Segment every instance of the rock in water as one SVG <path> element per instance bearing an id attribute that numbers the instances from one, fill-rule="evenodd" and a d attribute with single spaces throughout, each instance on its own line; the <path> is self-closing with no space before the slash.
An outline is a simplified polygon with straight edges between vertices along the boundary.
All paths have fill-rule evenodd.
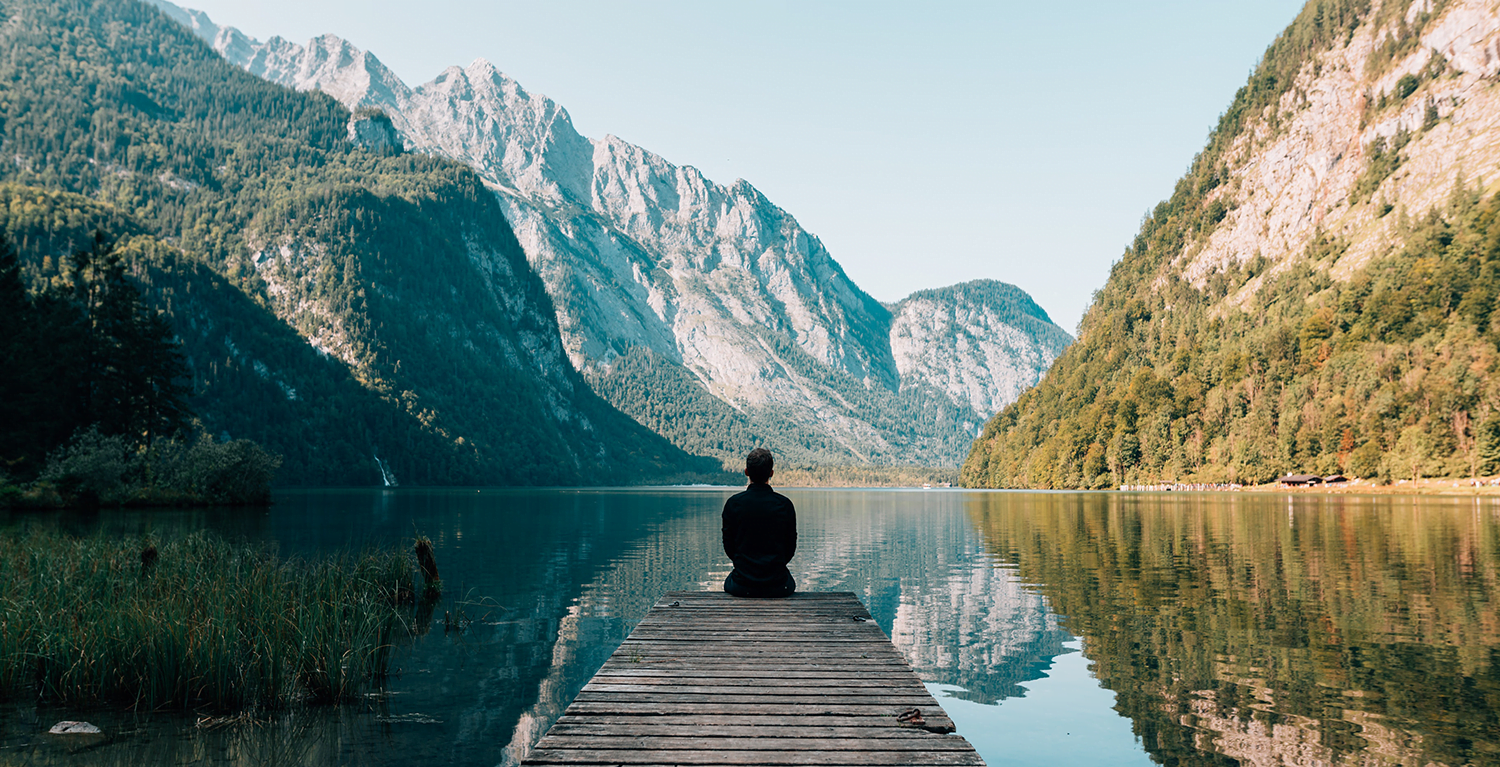
<path id="1" fill-rule="evenodd" d="M 60 735 L 76 734 L 79 735 L 97 735 L 102 734 L 102 730 L 96 726 L 86 722 L 76 721 L 60 721 L 49 730 L 49 734 Z"/>

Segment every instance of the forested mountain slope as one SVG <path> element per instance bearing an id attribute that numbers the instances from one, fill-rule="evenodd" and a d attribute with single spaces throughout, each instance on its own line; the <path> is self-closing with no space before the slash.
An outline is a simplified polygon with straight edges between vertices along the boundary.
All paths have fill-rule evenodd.
<path id="1" fill-rule="evenodd" d="M 134 0 L 4 0 L 0 39 L 0 137 L 8 161 L 0 165 L 0 216 L 34 286 L 56 279 L 63 259 L 99 226 L 118 237 L 151 301 L 169 314 L 189 356 L 195 405 L 210 432 L 254 439 L 286 457 L 282 481 L 312 484 L 381 482 L 377 454 L 400 481 L 423 483 L 587 483 L 656 478 L 703 465 L 606 405 L 567 363 L 546 291 L 529 266 L 494 196 L 468 167 L 433 156 L 405 154 L 371 139 L 371 116 L 355 118 L 333 98 L 277 86 L 238 70 L 153 6 Z"/>
<path id="2" fill-rule="evenodd" d="M 1096 487 L 1155 481 L 1265 481 L 1289 470 L 1400 478 L 1500 471 L 1500 315 L 1494 312 L 1500 240 L 1495 182 L 1500 172 L 1500 7 L 1484 0 L 1312 0 L 1272 45 L 1168 200 L 1152 210 L 1081 324 L 1080 336 L 1038 385 L 988 423 L 963 468 L 966 484 L 996 487 Z"/>
<path id="3" fill-rule="evenodd" d="M 450 68 L 423 86 L 407 87 L 373 55 L 329 34 L 299 46 L 278 37 L 262 42 L 159 0 L 167 10 L 247 71 L 283 85 L 329 93 L 351 108 L 374 107 L 386 111 L 408 148 L 469 163 L 493 190 L 551 296 L 568 358 L 611 403 L 688 450 L 737 461 L 752 442 L 768 443 L 795 463 L 958 465 L 984 419 L 1038 377 L 1071 339 L 1040 312 L 1011 325 L 982 300 L 982 291 L 956 290 L 943 297 L 944 307 L 973 298 L 980 303 L 950 308 L 947 320 L 898 318 L 853 283 L 817 238 L 743 179 L 726 186 L 611 135 L 597 141 L 578 135 L 561 105 L 527 90 L 486 61 Z M 994 333 L 964 347 L 962 376 L 946 372 L 959 335 L 981 333 Z"/>

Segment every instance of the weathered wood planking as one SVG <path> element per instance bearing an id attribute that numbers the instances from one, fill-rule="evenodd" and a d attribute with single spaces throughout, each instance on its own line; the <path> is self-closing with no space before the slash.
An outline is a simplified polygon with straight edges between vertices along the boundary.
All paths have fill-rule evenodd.
<path id="1" fill-rule="evenodd" d="M 984 765 L 970 744 L 954 733 L 953 724 L 852 593 L 805 593 L 781 600 L 738 599 L 722 593 L 672 592 L 662 597 L 531 752 L 524 765 Z M 924 723 L 900 722 L 899 715 L 915 707 Z"/>

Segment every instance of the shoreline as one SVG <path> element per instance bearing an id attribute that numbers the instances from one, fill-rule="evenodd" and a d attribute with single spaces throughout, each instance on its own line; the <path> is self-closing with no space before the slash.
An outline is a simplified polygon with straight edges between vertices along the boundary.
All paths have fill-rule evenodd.
<path id="1" fill-rule="evenodd" d="M 1188 483 L 1164 483 L 1154 486 L 1131 486 L 1111 489 L 1115 492 L 1182 492 L 1231 494 L 1235 493 L 1337 495 L 1389 495 L 1475 497 L 1500 497 L 1500 475 L 1474 479 L 1432 478 L 1417 480 L 1398 480 L 1389 484 L 1381 484 L 1378 480 L 1364 479 L 1332 484 L 1309 486 L 1286 486 L 1276 482 L 1253 485 L 1195 488 L 1183 487 Z"/>
<path id="2" fill-rule="evenodd" d="M 1484 496 L 1500 497 L 1500 485 L 1489 484 L 1498 477 L 1482 477 L 1474 480 L 1468 479 L 1438 478 L 1414 480 L 1398 480 L 1386 485 L 1380 484 L 1378 480 L 1352 480 L 1345 483 L 1300 487 L 1286 487 L 1274 482 L 1245 488 L 1246 492 L 1340 495 L 1346 494 L 1479 497 Z"/>

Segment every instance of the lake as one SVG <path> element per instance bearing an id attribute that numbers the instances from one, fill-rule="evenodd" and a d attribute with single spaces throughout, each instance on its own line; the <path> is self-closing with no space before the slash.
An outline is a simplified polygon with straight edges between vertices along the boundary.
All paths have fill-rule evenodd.
<path id="1" fill-rule="evenodd" d="M 802 590 L 855 592 L 989 765 L 1498 764 L 1500 748 L 1500 507 L 1489 500 L 1261 494 L 790 490 L 799 512 L 799 550 L 791 566 Z M 194 716 L 57 709 L 10 701 L 0 707 L 0 763 L 492 765 L 517 763 L 665 590 L 718 589 L 729 568 L 719 543 L 719 510 L 732 489 L 634 489 L 317 491 L 280 493 L 271 510 L 117 511 L 67 515 L 0 512 L 0 529 L 11 535 L 22 524 L 57 525 L 80 534 L 175 533 L 197 529 L 273 543 L 285 554 L 304 554 L 430 536 L 447 589 L 443 603 L 396 652 L 397 674 L 368 702 L 237 723 L 197 722 Z M 78 718 L 100 724 L 112 738 L 82 750 L 42 734 L 55 720 Z M 443 612 L 473 620 L 462 631 L 444 631 Z"/>

